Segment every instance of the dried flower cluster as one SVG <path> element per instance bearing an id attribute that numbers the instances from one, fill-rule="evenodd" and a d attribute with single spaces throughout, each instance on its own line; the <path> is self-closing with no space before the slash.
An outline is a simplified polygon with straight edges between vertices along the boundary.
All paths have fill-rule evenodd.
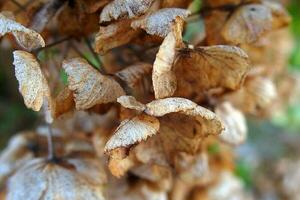
<path id="1" fill-rule="evenodd" d="M 268 117 L 288 103 L 292 94 L 295 79 L 285 69 L 290 48 L 290 37 L 286 28 L 291 18 L 279 3 L 265 0 L 203 0 L 201 10 L 192 13 L 192 1 L 186 0 L 75 0 L 17 1 L 0 2 L 0 33 L 3 39 L 10 40 L 15 50 L 13 55 L 16 78 L 19 84 L 19 90 L 27 107 L 43 114 L 45 123 L 32 132 L 24 132 L 14 136 L 0 157 L 0 175 L 1 197 L 11 200 L 35 200 L 39 199 L 64 200 L 74 199 L 103 200 L 185 200 L 252 199 L 244 190 L 241 181 L 233 175 L 234 165 L 233 147 L 246 141 L 247 133 L 245 114 L 260 117 Z M 184 39 L 188 24 L 195 19 L 204 22 L 205 30 L 199 29 L 194 38 Z M 67 75 L 67 84 L 62 79 L 62 74 Z M 215 152 L 210 149 L 217 145 L 220 149 Z M 55 47 L 59 54 L 50 50 Z"/>

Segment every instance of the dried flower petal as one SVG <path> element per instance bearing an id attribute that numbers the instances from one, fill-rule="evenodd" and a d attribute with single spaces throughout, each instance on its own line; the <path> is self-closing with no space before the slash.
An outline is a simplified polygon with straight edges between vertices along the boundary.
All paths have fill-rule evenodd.
<path id="1" fill-rule="evenodd" d="M 246 5 L 241 7 L 234 12 L 229 19 L 223 28 L 222 33 L 224 38 L 228 41 L 234 44 L 249 43 L 255 42 L 261 35 L 268 31 L 272 29 L 272 15 L 271 10 L 267 7 L 263 5 L 259 4 L 252 4 Z"/>
<path id="2" fill-rule="evenodd" d="M 152 4 L 154 0 L 114 0 L 103 8 L 103 9 L 100 16 L 100 22 L 104 22 L 118 19 L 124 17 L 132 18 L 143 14 L 149 9 Z"/>
<path id="3" fill-rule="evenodd" d="M 109 77 L 103 75 L 91 66 L 89 65 L 87 61 L 81 58 L 72 58 L 74 59 L 65 60 L 63 63 L 63 67 L 68 75 L 69 89 L 74 92 L 75 101 L 77 109 L 87 109 L 97 104 L 109 103 L 110 102 L 115 102 L 118 97 L 125 94 L 121 87 L 116 81 Z"/>
<path id="4" fill-rule="evenodd" d="M 104 198 L 101 185 L 105 183 L 106 179 L 106 175 L 101 165 L 97 160 L 89 159 L 70 159 L 60 164 L 51 163 L 44 159 L 34 159 L 27 163 L 20 169 L 19 169 L 15 175 L 11 177 L 8 183 L 8 192 L 7 199 L 21 200 L 28 199 L 26 200 L 47 199 L 60 199 L 62 200 L 77 199 L 104 200 Z"/>
<path id="5" fill-rule="evenodd" d="M 124 107 L 126 108 L 133 109 L 139 111 L 144 111 L 146 107 L 145 105 L 139 102 L 132 96 L 122 96 L 118 98 L 117 101 L 119 103 Z"/>
<path id="6" fill-rule="evenodd" d="M 242 143 L 246 140 L 247 136 L 247 129 L 246 120 L 244 116 L 240 111 L 236 109 L 228 102 L 225 102 L 219 105 L 218 105 L 215 111 L 216 113 L 221 119 L 223 123 L 225 128 L 221 134 L 219 136 L 220 139 L 225 142 L 229 144 L 236 145 L 238 145 Z"/>
<path id="7" fill-rule="evenodd" d="M 45 45 L 45 43 L 41 35 L 34 31 L 27 28 L 13 20 L 8 18 L 2 14 L 0 12 L 0 36 L 5 34 L 8 33 L 12 33 L 15 37 L 18 43 L 24 48 L 28 50 L 31 50 L 37 48 L 46 46 Z"/>
<path id="8" fill-rule="evenodd" d="M 165 38 L 158 51 L 153 67 L 152 78 L 155 97 L 157 99 L 168 97 L 172 96 L 173 95 L 175 91 L 177 86 L 176 81 L 176 77 L 173 71 L 171 70 L 172 68 L 175 57 L 176 49 L 176 38 L 175 34 L 171 31 Z"/>
<path id="9" fill-rule="evenodd" d="M 113 48 L 123 45 L 127 43 L 134 38 L 139 34 L 139 30 L 135 30 L 130 27 L 131 20 L 122 20 L 112 24 L 111 24 L 105 27 L 100 26 L 99 32 L 98 33 L 95 38 L 95 51 L 102 54 Z"/>
<path id="10" fill-rule="evenodd" d="M 42 105 L 45 98 L 50 99 L 50 91 L 46 80 L 41 70 L 38 62 L 34 56 L 27 52 L 18 50 L 13 52 L 14 57 L 15 73 L 17 79 L 19 83 L 19 90 L 23 97 L 25 105 L 29 108 L 31 108 L 35 111 L 39 111 Z"/>
<path id="11" fill-rule="evenodd" d="M 196 92 L 199 94 L 205 90 L 219 87 L 233 90 L 239 88 L 244 79 L 245 76 L 249 69 L 249 62 L 247 54 L 240 48 L 232 46 L 220 45 L 215 46 L 201 47 L 197 47 L 193 49 L 188 48 L 182 49 L 174 68 L 177 79 L 177 86 L 178 88 L 175 94 L 178 96 L 187 97 L 191 97 Z M 197 91 L 193 90 L 197 87 Z"/>
<path id="12" fill-rule="evenodd" d="M 131 26 L 136 29 L 136 28 L 140 28 L 144 29 L 147 33 L 153 35 L 157 35 L 161 37 L 166 37 L 171 30 L 171 25 L 173 21 L 174 21 L 176 17 L 186 18 L 190 13 L 188 10 L 176 8 L 166 8 L 158 11 L 150 15 L 146 16 L 143 18 L 135 20 L 131 23 Z"/>
<path id="13" fill-rule="evenodd" d="M 147 138 L 152 136 L 156 134 L 159 129 L 159 121 L 154 117 L 142 114 L 132 118 L 134 119 L 126 120 L 122 121 L 118 128 L 116 130 L 114 134 L 107 143 L 105 147 L 105 151 L 109 151 L 120 147 L 127 147 L 143 140 L 146 140 Z"/>

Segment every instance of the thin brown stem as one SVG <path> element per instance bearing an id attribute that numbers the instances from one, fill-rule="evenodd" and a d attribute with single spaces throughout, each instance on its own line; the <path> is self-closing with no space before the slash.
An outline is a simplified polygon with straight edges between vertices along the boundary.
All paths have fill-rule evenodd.
<path id="1" fill-rule="evenodd" d="M 48 160 L 50 161 L 54 161 L 56 158 L 54 150 L 53 135 L 52 128 L 50 124 L 48 127 L 47 141 L 48 145 Z"/>
<path id="2" fill-rule="evenodd" d="M 73 38 L 71 37 L 66 37 L 64 38 L 63 38 L 47 45 L 44 47 L 38 48 L 34 50 L 33 49 L 33 54 L 35 54 L 35 55 L 39 53 L 39 52 L 52 47 L 62 43 L 71 39 Z"/>

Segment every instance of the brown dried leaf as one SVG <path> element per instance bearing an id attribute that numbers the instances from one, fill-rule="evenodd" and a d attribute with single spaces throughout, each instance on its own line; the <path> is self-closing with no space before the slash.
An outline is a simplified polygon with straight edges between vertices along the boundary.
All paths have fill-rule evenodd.
<path id="1" fill-rule="evenodd" d="M 21 169 L 19 169 L 15 175 L 11 177 L 8 183 L 8 199 L 21 200 L 28 199 L 26 200 L 45 199 L 62 199 L 60 200 L 79 199 L 104 200 L 102 189 L 102 185 L 106 182 L 106 175 L 99 161 L 94 159 L 69 159 L 56 164 L 47 161 L 47 160 L 39 158 L 26 163 Z"/>
<path id="2" fill-rule="evenodd" d="M 268 31 L 272 29 L 272 15 L 271 10 L 267 7 L 263 5 L 259 4 L 250 4 L 241 7 L 236 10 L 224 26 L 222 32 L 223 37 L 229 42 L 234 44 L 251 43 L 256 41 L 262 35 Z"/>
<path id="3" fill-rule="evenodd" d="M 156 134 L 159 129 L 159 121 L 154 117 L 142 114 L 132 118 L 134 119 L 126 120 L 122 121 L 118 128 L 116 129 L 114 134 L 109 140 L 106 144 L 105 149 L 105 151 L 110 151 L 117 148 L 122 147 L 127 147 L 129 146 L 147 139 L 147 138 L 152 136 Z"/>
<path id="4" fill-rule="evenodd" d="M 126 83 L 127 83 L 127 85 L 133 88 L 141 81 L 143 77 L 151 72 L 152 67 L 153 66 L 147 63 L 136 63 L 136 64 L 129 66 L 122 70 L 114 74 L 118 77 Z"/>
<path id="5" fill-rule="evenodd" d="M 0 36 L 2 36 L 8 33 L 12 33 L 16 39 L 19 45 L 28 50 L 31 50 L 37 48 L 46 46 L 45 45 L 45 43 L 41 35 L 34 31 L 27 28 L 13 20 L 8 18 L 2 14 L 0 12 Z"/>
<path id="6" fill-rule="evenodd" d="M 25 105 L 29 108 L 33 109 L 35 111 L 39 111 L 43 104 L 45 98 L 50 101 L 50 90 L 46 80 L 41 70 L 38 62 L 34 56 L 27 52 L 18 50 L 13 52 L 14 57 L 15 73 L 17 79 L 19 83 L 19 90 L 23 97 Z"/>
<path id="7" fill-rule="evenodd" d="M 66 87 L 56 96 L 55 101 L 55 109 L 53 115 L 56 118 L 67 112 L 71 110 L 75 107 L 74 97 L 73 96 L 73 92 L 67 87 Z"/>
<path id="8" fill-rule="evenodd" d="M 197 92 L 197 95 L 206 90 L 219 87 L 233 90 L 239 88 L 244 79 L 245 76 L 249 69 L 249 63 L 247 54 L 240 48 L 232 46 L 216 45 L 217 46 L 197 47 L 193 49 L 189 48 L 182 49 L 178 58 L 175 64 L 174 70 L 177 78 L 177 90 L 175 95 L 189 98 Z"/>
<path id="9" fill-rule="evenodd" d="M 97 104 L 101 104 L 106 103 L 115 102 L 118 97 L 124 95 L 125 93 L 119 84 L 113 79 L 107 76 L 103 75 L 91 66 L 89 65 L 87 61 L 81 58 L 75 58 L 63 61 L 63 67 L 68 75 L 69 89 L 74 92 L 75 101 L 77 109 L 87 109 Z"/>
<path id="10" fill-rule="evenodd" d="M 117 102 L 121 104 L 123 107 L 136 110 L 139 111 L 144 111 L 146 108 L 147 107 L 143 104 L 139 102 L 132 96 L 120 96 L 117 100 Z"/>
<path id="11" fill-rule="evenodd" d="M 95 51 L 98 53 L 105 53 L 109 50 L 116 47 L 126 44 L 129 42 L 139 34 L 139 30 L 135 30 L 130 27 L 131 20 L 122 20 L 112 24 L 111 24 L 105 27 L 100 26 L 99 32 L 97 34 L 95 38 Z"/>
<path id="12" fill-rule="evenodd" d="M 183 19 L 187 17 L 190 13 L 190 11 L 184 9 L 176 8 L 166 8 L 158 11 L 142 18 L 140 19 L 134 20 L 131 24 L 132 27 L 136 29 L 139 28 L 143 29 L 149 34 L 153 35 L 157 35 L 161 37 L 166 37 L 171 30 L 171 26 L 176 17 L 179 17 Z"/>
<path id="13" fill-rule="evenodd" d="M 272 15 L 272 27 L 273 29 L 277 29 L 280 28 L 285 27 L 290 23 L 291 19 L 290 15 L 289 14 L 285 8 L 279 3 L 271 1 L 263 1 L 263 5 L 264 5 L 271 9 Z"/>
<path id="14" fill-rule="evenodd" d="M 245 117 L 242 112 L 241 112 L 235 108 L 228 102 L 223 102 L 223 103 L 217 106 L 215 112 L 221 119 L 223 123 L 225 128 L 221 134 L 219 136 L 220 139 L 225 142 L 232 145 L 238 145 L 242 143 L 246 140 L 247 136 L 247 128 L 246 121 Z"/>
<path id="15" fill-rule="evenodd" d="M 154 1 L 155 0 L 115 0 L 110 3 L 104 7 L 100 15 L 100 22 L 105 22 L 113 20 L 116 20 L 120 18 L 126 17 L 131 18 L 139 16 L 145 13 L 150 7 Z"/>

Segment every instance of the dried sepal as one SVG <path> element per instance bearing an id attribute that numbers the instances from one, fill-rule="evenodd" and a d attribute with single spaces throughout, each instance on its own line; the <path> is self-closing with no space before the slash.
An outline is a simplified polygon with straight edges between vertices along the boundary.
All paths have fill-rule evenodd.
<path id="1" fill-rule="evenodd" d="M 113 24 L 111 24 L 105 27 L 104 26 L 100 26 L 99 32 L 97 34 L 95 38 L 95 51 L 98 53 L 104 54 L 105 53 L 109 50 L 114 48 L 128 43 L 129 42 L 139 34 L 139 30 L 135 30 L 130 27 L 131 20 L 121 20 Z"/>
<path id="2" fill-rule="evenodd" d="M 117 102 L 121 104 L 123 107 L 136 110 L 139 111 L 144 111 L 146 108 L 147 107 L 143 104 L 139 102 L 132 96 L 120 96 L 117 100 Z"/>
<path id="3" fill-rule="evenodd" d="M 73 96 L 73 92 L 67 87 L 66 87 L 62 89 L 59 94 L 55 97 L 54 102 L 55 100 L 54 106 L 55 104 L 55 108 L 52 114 L 55 119 L 63 114 L 68 112 L 72 110 L 75 106 L 74 98 Z"/>
<path id="4" fill-rule="evenodd" d="M 122 121 L 118 128 L 115 130 L 114 134 L 109 140 L 106 144 L 105 149 L 105 151 L 110 151 L 117 148 L 122 147 L 128 147 L 144 140 L 154 135 L 158 132 L 159 128 L 159 121 L 154 117 L 143 114 L 141 114 L 131 119 L 129 119 Z"/>
<path id="5" fill-rule="evenodd" d="M 133 65 L 131 65 L 120 71 L 115 74 L 118 77 L 122 80 L 129 86 L 133 88 L 141 81 L 143 77 L 151 72 L 152 67 L 153 66 L 147 63 L 137 63 Z"/>
<path id="6" fill-rule="evenodd" d="M 223 123 L 225 128 L 219 136 L 220 139 L 225 142 L 232 145 L 238 145 L 242 143 L 246 140 L 247 136 L 247 126 L 245 117 L 242 112 L 233 107 L 229 102 L 223 102 L 223 103 L 217 106 L 215 112 L 221 119 Z"/>
<path id="7" fill-rule="evenodd" d="M 7 199 L 21 200 L 26 199 L 30 200 L 41 199 L 56 199 L 58 198 L 62 200 L 73 199 L 80 199 L 103 200 L 105 199 L 103 195 L 102 186 L 106 181 L 106 176 L 104 170 L 98 160 L 92 159 L 70 159 L 56 163 L 49 162 L 45 159 L 40 158 L 34 159 L 28 162 L 15 173 L 8 181 L 8 192 Z M 30 193 L 27 191 L 30 190 Z"/>
<path id="8" fill-rule="evenodd" d="M 15 75 L 19 83 L 19 90 L 23 97 L 25 105 L 29 108 L 33 109 L 35 111 L 39 111 L 41 108 L 45 99 L 50 100 L 50 90 L 46 79 L 43 73 L 40 68 L 40 65 L 34 56 L 27 52 L 18 50 L 13 52 L 14 59 L 13 63 L 15 67 Z"/>
<path id="9" fill-rule="evenodd" d="M 41 35 L 34 31 L 27 28 L 13 20 L 5 16 L 1 13 L 0 14 L 0 36 L 4 35 L 8 33 L 12 33 L 16 39 L 19 45 L 28 50 L 31 50 L 37 48 L 46 46 L 45 45 L 45 43 Z"/>
<path id="10" fill-rule="evenodd" d="M 189 97 L 196 92 L 193 88 L 197 88 L 197 93 L 199 94 L 206 90 L 219 87 L 233 90 L 239 88 L 244 79 L 244 78 L 250 67 L 249 64 L 249 60 L 247 54 L 241 49 L 235 46 L 219 45 L 215 45 L 217 46 L 199 47 L 181 49 L 179 56 L 175 64 L 174 70 L 177 78 L 177 90 L 175 94 L 178 96 Z"/>
<path id="11" fill-rule="evenodd" d="M 272 15 L 271 10 L 267 7 L 261 4 L 248 4 L 250 5 L 245 5 L 237 9 L 231 16 L 227 22 L 223 27 L 222 34 L 226 41 L 233 43 L 233 44 L 250 43 L 254 42 L 259 39 L 261 35 L 272 29 Z"/>
<path id="12" fill-rule="evenodd" d="M 277 29 L 280 28 L 285 27 L 290 23 L 291 19 L 291 18 L 288 12 L 287 11 L 280 3 L 271 1 L 263 1 L 263 5 L 267 6 L 271 11 L 272 15 L 272 27 L 273 29 Z"/>
<path id="13" fill-rule="evenodd" d="M 105 22 L 113 20 L 116 20 L 120 18 L 125 17 L 131 18 L 139 16 L 143 14 L 149 9 L 152 4 L 154 0 L 115 0 L 110 3 L 104 7 L 100 15 L 100 22 Z"/>
<path id="14" fill-rule="evenodd" d="M 176 17 L 179 17 L 183 19 L 187 17 L 190 13 L 190 11 L 184 9 L 174 8 L 165 8 L 144 17 L 140 19 L 134 20 L 131 24 L 132 27 L 136 29 L 140 28 L 144 29 L 147 33 L 153 35 L 157 35 L 161 37 L 166 37 L 171 30 L 171 26 Z"/>
<path id="15" fill-rule="evenodd" d="M 81 58 L 74 58 L 63 61 L 63 66 L 68 76 L 68 86 L 71 91 L 73 91 L 77 110 L 78 109 L 87 109 L 93 107 L 94 105 L 106 103 L 115 102 L 118 97 L 125 94 L 121 86 L 113 79 L 107 76 L 103 75 L 98 71 L 89 65 L 87 61 Z"/>

